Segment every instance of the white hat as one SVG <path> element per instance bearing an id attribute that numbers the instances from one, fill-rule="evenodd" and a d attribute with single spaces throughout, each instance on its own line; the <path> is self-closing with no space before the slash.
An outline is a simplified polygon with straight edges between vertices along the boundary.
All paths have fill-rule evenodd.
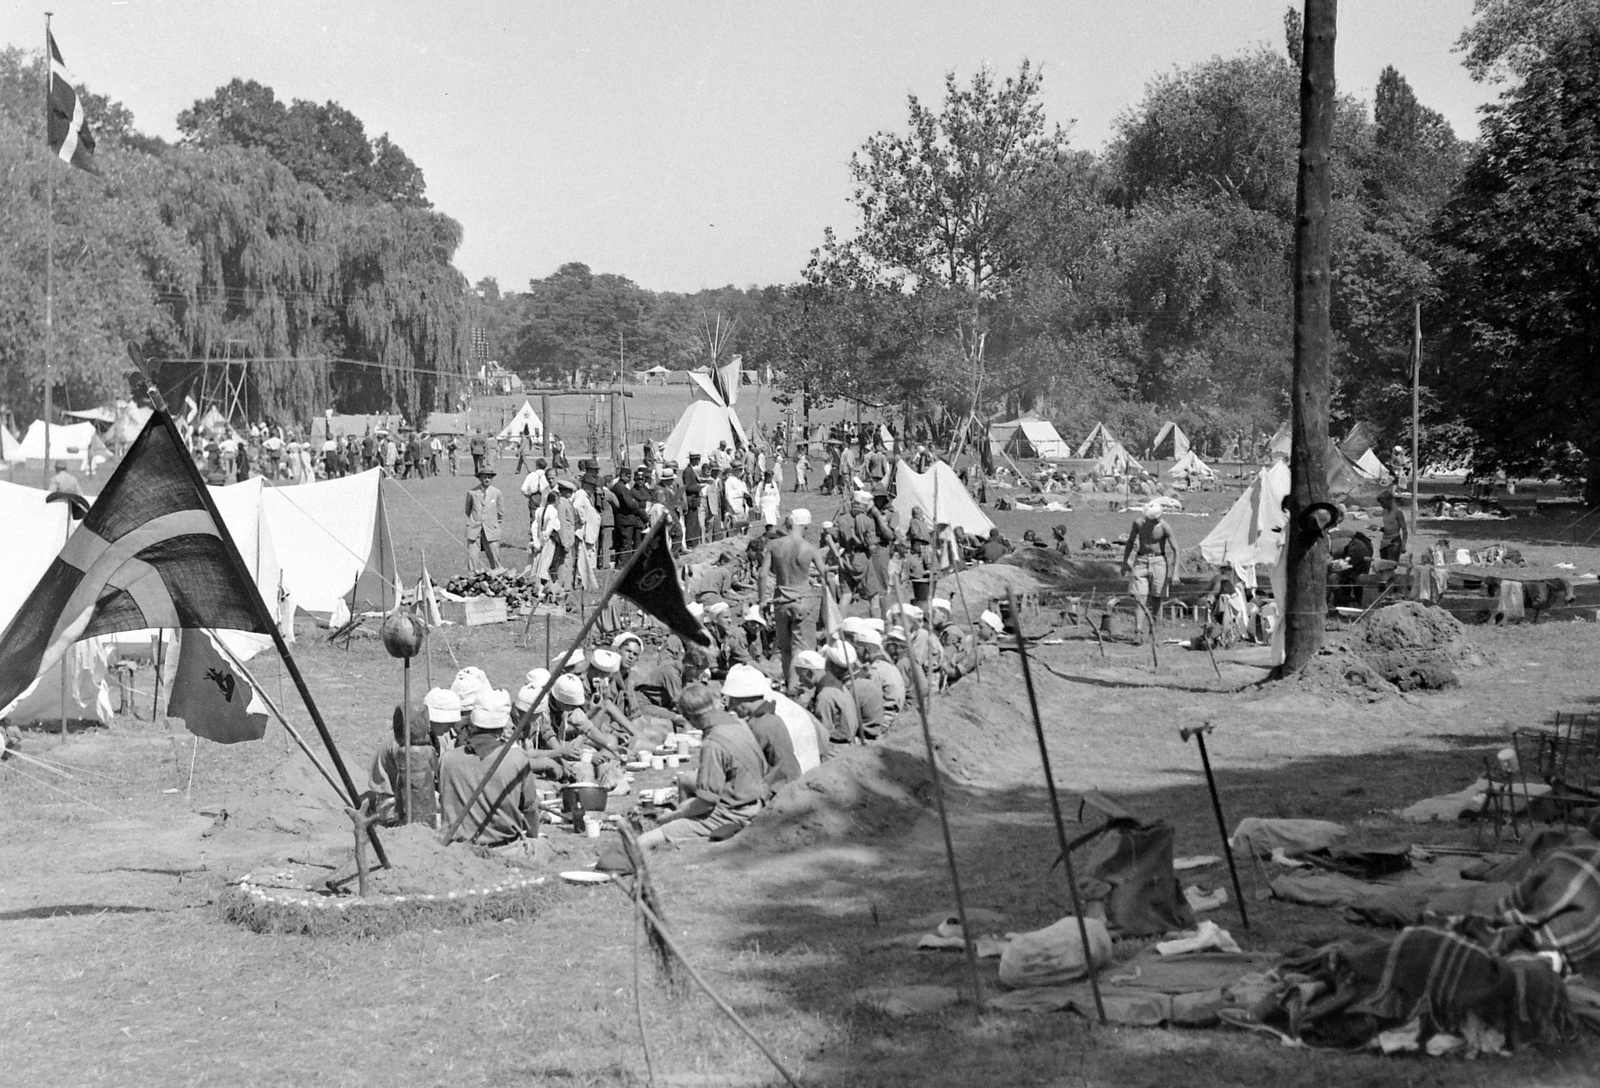
<path id="1" fill-rule="evenodd" d="M 834 641 L 827 644 L 824 651 L 824 655 L 828 661 L 841 667 L 848 667 L 857 663 L 857 654 L 854 647 L 844 641 Z"/>
<path id="2" fill-rule="evenodd" d="M 902 607 L 901 611 L 903 615 L 914 618 L 919 619 L 923 618 L 924 613 L 921 607 L 915 604 L 907 603 Z"/>
<path id="3" fill-rule="evenodd" d="M 630 641 L 637 644 L 643 650 L 643 641 L 640 636 L 630 631 L 624 631 L 616 635 L 611 644 L 612 649 L 619 651 Z"/>
<path id="4" fill-rule="evenodd" d="M 941 609 L 949 613 L 952 609 L 951 602 L 947 599 L 934 597 L 930 602 L 930 608 L 935 610 Z"/>
<path id="5" fill-rule="evenodd" d="M 873 502 L 873 497 L 872 492 L 865 490 L 857 490 L 852 493 L 852 497 L 855 501 L 869 504 Z"/>
<path id="6" fill-rule="evenodd" d="M 477 700 L 471 714 L 471 724 L 474 729 L 486 731 L 501 731 L 510 724 L 511 699 L 507 691 L 496 689 L 483 689 L 477 693 Z"/>
<path id="7" fill-rule="evenodd" d="M 569 654 L 552 662 L 552 669 L 556 671 L 573 672 L 580 671 L 588 664 L 583 650 L 575 647 Z"/>
<path id="8" fill-rule="evenodd" d="M 575 675 L 571 673 L 566 673 L 557 678 L 551 692 L 551 698 L 556 702 L 567 707 L 575 707 L 582 706 L 585 701 L 586 695 L 582 681 Z"/>
<path id="9" fill-rule="evenodd" d="M 908 637 L 904 628 L 898 625 L 889 628 L 884 637 L 886 641 L 897 641 L 903 643 L 908 642 Z"/>
<path id="10" fill-rule="evenodd" d="M 822 654 L 814 650 L 804 650 L 794 656 L 794 666 L 799 669 L 816 670 L 822 670 L 827 666 Z"/>
<path id="11" fill-rule="evenodd" d="M 860 617 L 851 616 L 845 618 L 841 621 L 840 628 L 843 633 L 852 637 L 856 636 L 864 628 L 864 620 Z"/>
<path id="12" fill-rule="evenodd" d="M 731 667 L 722 686 L 722 692 L 725 697 L 738 699 L 764 697 L 772 693 L 771 685 L 767 677 L 754 667 L 742 664 Z"/>
<path id="13" fill-rule="evenodd" d="M 879 647 L 883 646 L 883 634 L 870 627 L 863 627 L 854 638 L 858 645 Z"/>
<path id="14" fill-rule="evenodd" d="M 812 522 L 812 516 L 809 510 L 804 508 L 797 508 L 790 511 L 788 515 L 791 524 L 798 526 L 809 526 Z"/>
<path id="15" fill-rule="evenodd" d="M 432 723 L 455 723 L 461 719 L 461 701 L 453 690 L 446 688 L 434 688 L 428 692 L 424 699 L 424 704 L 428 711 L 428 720 Z"/>
<path id="16" fill-rule="evenodd" d="M 599 648 L 591 651 L 590 658 L 590 664 L 592 668 L 609 675 L 615 675 L 620 671 L 621 655 L 612 649 Z"/>
<path id="17" fill-rule="evenodd" d="M 1004 625 L 1000 616 L 992 610 L 986 610 L 979 616 L 980 622 L 991 628 L 994 632 L 999 633 L 1003 632 Z"/>
<path id="18" fill-rule="evenodd" d="M 1142 510 L 1145 516 L 1155 518 L 1159 518 L 1163 512 L 1163 504 L 1158 500 L 1153 500 L 1143 506 Z"/>
<path id="19" fill-rule="evenodd" d="M 530 683 L 521 688 L 514 700 L 514 709 L 519 713 L 534 707 L 543 688 L 543 684 L 534 684 Z"/>
<path id="20" fill-rule="evenodd" d="M 709 605 L 706 610 L 710 615 L 719 616 L 729 611 L 730 607 L 726 601 L 718 600 Z"/>
<path id="21" fill-rule="evenodd" d="M 834 528 L 834 522 L 830 520 L 827 520 L 822 523 L 822 528 L 826 530 L 830 530 Z"/>
<path id="22" fill-rule="evenodd" d="M 706 613 L 705 607 L 699 602 L 692 601 L 687 603 L 687 609 L 691 616 L 698 620 L 703 619 Z"/>
<path id="23" fill-rule="evenodd" d="M 767 622 L 758 604 L 752 603 L 747 610 L 744 617 L 744 622 L 753 622 L 766 626 Z"/>
<path id="24" fill-rule="evenodd" d="M 459 699 L 461 712 L 468 715 L 475 705 L 478 693 L 489 688 L 489 681 L 484 671 L 475 666 L 468 666 L 459 670 L 450 688 Z"/>
<path id="25" fill-rule="evenodd" d="M 862 621 L 864 627 L 872 630 L 882 635 L 886 629 L 886 625 L 883 619 L 875 617 L 869 617 Z"/>

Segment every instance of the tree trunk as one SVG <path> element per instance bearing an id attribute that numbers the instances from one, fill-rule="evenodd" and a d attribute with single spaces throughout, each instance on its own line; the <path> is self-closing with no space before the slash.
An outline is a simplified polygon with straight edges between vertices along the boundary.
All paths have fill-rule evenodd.
<path id="1" fill-rule="evenodd" d="M 1328 547 L 1326 535 L 1302 523 L 1301 515 L 1311 504 L 1327 501 L 1330 325 L 1330 224 L 1331 182 L 1329 157 L 1335 105 L 1334 54 L 1337 0 L 1305 0 L 1301 96 L 1301 134 L 1298 176 L 1294 298 L 1295 313 L 1292 412 L 1291 486 L 1287 535 L 1287 599 L 1284 610 L 1286 656 L 1282 672 L 1287 676 L 1305 666 L 1321 647 L 1325 634 Z"/>
<path id="2" fill-rule="evenodd" d="M 1600 448 L 1594 448 L 1586 451 L 1587 470 L 1584 493 L 1585 505 L 1591 508 L 1600 506 Z"/>

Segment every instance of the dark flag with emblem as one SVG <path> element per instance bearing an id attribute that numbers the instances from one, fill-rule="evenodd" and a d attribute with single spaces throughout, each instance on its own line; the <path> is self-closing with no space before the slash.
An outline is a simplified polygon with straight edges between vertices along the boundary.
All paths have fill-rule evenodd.
<path id="1" fill-rule="evenodd" d="M 86 119 L 83 100 L 69 74 L 52 34 L 47 31 L 49 51 L 50 77 L 47 99 L 47 137 L 52 152 L 64 162 L 91 173 L 99 174 L 94 158 L 95 142 Z"/>
<path id="2" fill-rule="evenodd" d="M 703 626 L 688 610 L 685 594 L 674 563 L 663 526 L 659 521 L 647 535 L 641 545 L 642 551 L 637 560 L 616 588 L 616 592 L 630 600 L 681 637 L 698 645 L 709 646 L 712 641 Z"/>
<path id="3" fill-rule="evenodd" d="M 265 736 L 268 720 L 266 708 L 247 679 L 218 645 L 214 633 L 207 631 L 183 632 L 167 713 L 168 717 L 181 718 L 191 733 L 221 744 L 229 744 L 260 740 Z"/>
<path id="4" fill-rule="evenodd" d="M 269 615 L 253 582 L 237 573 L 241 568 L 195 468 L 164 411 L 155 411 L 96 501 L 0 637 L 0 708 L 6 707 L 77 640 L 119 632 L 159 628 L 208 628 L 270 634 L 261 617 Z"/>

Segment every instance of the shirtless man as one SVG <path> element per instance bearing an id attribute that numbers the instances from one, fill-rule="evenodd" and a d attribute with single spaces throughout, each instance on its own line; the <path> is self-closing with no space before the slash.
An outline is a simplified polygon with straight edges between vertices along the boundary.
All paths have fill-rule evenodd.
<path id="1" fill-rule="evenodd" d="M 1178 550 L 1170 528 L 1162 518 L 1160 503 L 1152 502 L 1143 508 L 1142 517 L 1131 526 L 1125 547 L 1122 566 L 1129 579 L 1129 593 L 1145 604 L 1151 622 L 1158 615 L 1162 598 L 1168 595 L 1177 575 Z M 1147 621 L 1144 614 L 1135 617 L 1135 629 L 1142 637 Z"/>
<path id="2" fill-rule="evenodd" d="M 1377 496 L 1377 501 L 1383 511 L 1379 554 L 1379 558 L 1398 562 L 1407 551 L 1411 530 L 1407 515 L 1402 507 L 1396 503 L 1394 493 L 1386 490 Z"/>
<path id="3" fill-rule="evenodd" d="M 796 636 L 810 622 L 814 629 L 819 605 L 819 589 L 811 585 L 810 577 L 813 566 L 822 569 L 822 551 L 805 539 L 804 530 L 811 522 L 810 511 L 796 508 L 787 517 L 788 534 L 768 543 L 764 551 L 758 581 L 758 599 L 763 606 L 771 605 L 771 616 L 781 660 L 784 692 L 792 696 L 798 688 L 793 656 L 808 647 L 803 643 L 796 648 Z"/>

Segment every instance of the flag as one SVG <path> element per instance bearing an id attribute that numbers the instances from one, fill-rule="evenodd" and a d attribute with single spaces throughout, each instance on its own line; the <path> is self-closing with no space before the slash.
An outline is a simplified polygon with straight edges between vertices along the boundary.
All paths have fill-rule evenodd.
<path id="1" fill-rule="evenodd" d="M 86 119 L 83 101 L 65 65 L 52 33 L 47 31 L 51 71 L 46 105 L 48 142 L 52 152 L 64 162 L 94 174 L 100 173 L 94 161 L 95 142 Z"/>
<path id="2" fill-rule="evenodd" d="M 0 706 L 4 706 L 58 660 L 73 643 L 89 637 L 154 628 L 209 628 L 271 634 L 262 618 L 269 614 L 254 583 L 242 573 L 243 564 L 168 416 L 156 410 L 93 505 L 0 637 Z"/>
<path id="3" fill-rule="evenodd" d="M 189 732 L 222 745 L 259 740 L 265 735 L 268 720 L 265 706 L 248 680 L 221 649 L 211 630 L 187 631 L 182 637 L 167 710 L 168 716 L 182 719 Z"/>
<path id="4" fill-rule="evenodd" d="M 687 641 L 703 646 L 711 646 L 711 640 L 701 623 L 688 611 L 684 590 L 671 554 L 662 519 L 656 522 L 641 544 L 642 552 L 616 588 L 616 592 L 625 597 Z"/>
<path id="5" fill-rule="evenodd" d="M 424 565 L 416 591 L 417 601 L 427 626 L 431 628 L 444 625 L 435 588 L 427 569 Z"/>

